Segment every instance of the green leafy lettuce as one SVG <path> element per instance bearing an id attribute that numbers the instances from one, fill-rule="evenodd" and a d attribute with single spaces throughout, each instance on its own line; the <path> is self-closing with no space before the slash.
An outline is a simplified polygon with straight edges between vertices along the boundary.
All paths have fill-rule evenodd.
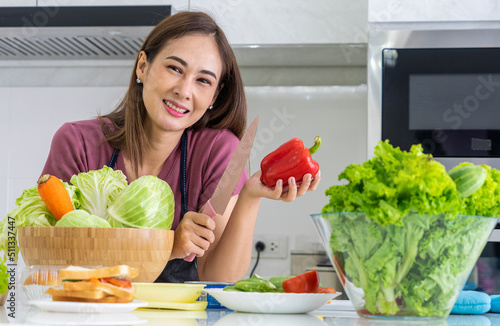
<path id="1" fill-rule="evenodd" d="M 65 214 L 60 220 L 56 222 L 55 226 L 58 227 L 111 227 L 111 225 L 104 219 L 95 215 L 92 215 L 85 211 L 80 209 L 74 210 Z"/>
<path id="2" fill-rule="evenodd" d="M 424 154 L 421 145 L 413 145 L 408 153 L 392 147 L 387 140 L 376 145 L 373 158 L 360 165 L 349 165 L 339 176 L 339 180 L 346 180 L 347 184 L 331 186 L 326 192 L 330 200 L 322 211 L 329 221 L 333 231 L 330 240 L 330 247 L 338 262 L 337 267 L 344 269 L 349 282 L 362 289 L 364 294 L 365 307 L 370 313 L 386 315 L 446 316 L 452 308 L 460 287 L 475 263 L 497 219 L 458 215 L 463 214 L 498 216 L 499 172 L 490 168 L 485 183 L 473 195 L 462 199 L 453 181 L 442 164 L 434 160 L 431 155 Z"/>
<path id="3" fill-rule="evenodd" d="M 413 145 L 408 153 L 392 146 L 386 141 L 377 143 L 374 152 L 374 157 L 361 165 L 353 164 L 347 167 L 339 176 L 339 180 L 344 179 L 348 181 L 348 185 L 335 185 L 326 190 L 326 195 L 330 197 L 330 202 L 323 208 L 322 212 L 364 212 L 371 218 L 382 225 L 389 224 L 401 225 L 403 217 L 409 213 L 430 214 L 457 214 L 462 204 L 454 182 L 448 175 L 444 166 L 430 155 L 424 154 L 421 145 Z"/>
<path id="4" fill-rule="evenodd" d="M 152 175 L 146 175 L 135 180 L 120 193 L 108 210 L 111 226 L 116 227 L 152 228 L 161 229 L 170 229 L 173 222 L 175 205 L 173 193 L 168 183 Z"/>
<path id="5" fill-rule="evenodd" d="M 7 270 L 7 266 L 2 262 L 0 262 L 0 295 L 2 295 L 6 293 L 8 289 L 9 279 L 10 276 Z"/>

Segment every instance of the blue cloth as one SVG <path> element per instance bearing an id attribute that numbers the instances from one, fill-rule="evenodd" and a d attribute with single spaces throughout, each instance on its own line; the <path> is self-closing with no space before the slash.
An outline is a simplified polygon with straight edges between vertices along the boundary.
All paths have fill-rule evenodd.
<path id="1" fill-rule="evenodd" d="M 492 295 L 490 296 L 491 300 L 491 312 L 498 313 L 500 313 L 500 295 Z"/>
<path id="2" fill-rule="evenodd" d="M 482 314 L 490 311 L 491 307 L 491 303 L 492 299 L 488 294 L 482 292 L 474 291 L 467 291 L 463 290 L 465 291 L 461 291 L 451 311 L 451 314 Z"/>

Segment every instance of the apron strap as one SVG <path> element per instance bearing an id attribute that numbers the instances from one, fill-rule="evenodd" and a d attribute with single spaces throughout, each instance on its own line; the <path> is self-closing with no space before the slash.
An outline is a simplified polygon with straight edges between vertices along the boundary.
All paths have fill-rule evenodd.
<path id="1" fill-rule="evenodd" d="M 109 163 L 108 166 L 109 167 L 113 169 L 116 163 L 120 150 L 121 149 L 115 149 L 112 155 Z"/>
<path id="2" fill-rule="evenodd" d="M 187 210 L 187 195 L 186 176 L 187 154 L 187 135 L 185 130 L 181 139 L 181 151 L 180 174 L 181 172 L 180 178 L 181 200 L 181 218 L 186 214 Z"/>

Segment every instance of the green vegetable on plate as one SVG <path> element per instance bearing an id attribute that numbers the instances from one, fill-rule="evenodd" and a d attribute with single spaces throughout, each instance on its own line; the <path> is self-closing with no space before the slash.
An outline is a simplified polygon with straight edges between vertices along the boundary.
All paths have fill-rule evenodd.
<path id="1" fill-rule="evenodd" d="M 232 291 L 255 292 L 277 292 L 277 288 L 274 284 L 262 277 L 256 274 L 255 273 L 252 277 L 245 279 L 240 280 L 235 283 L 234 286 L 228 286 L 224 287 L 224 291 Z"/>

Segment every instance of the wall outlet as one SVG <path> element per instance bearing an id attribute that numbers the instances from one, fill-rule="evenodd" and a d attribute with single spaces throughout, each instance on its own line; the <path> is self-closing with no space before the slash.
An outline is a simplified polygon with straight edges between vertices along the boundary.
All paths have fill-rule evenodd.
<path id="1" fill-rule="evenodd" d="M 254 235 L 253 243 L 252 248 L 252 258 L 257 258 L 257 252 L 255 248 L 255 244 L 259 241 L 263 242 L 265 246 L 264 250 L 260 252 L 260 258 L 287 258 L 288 254 L 288 236 L 284 235 Z"/>

